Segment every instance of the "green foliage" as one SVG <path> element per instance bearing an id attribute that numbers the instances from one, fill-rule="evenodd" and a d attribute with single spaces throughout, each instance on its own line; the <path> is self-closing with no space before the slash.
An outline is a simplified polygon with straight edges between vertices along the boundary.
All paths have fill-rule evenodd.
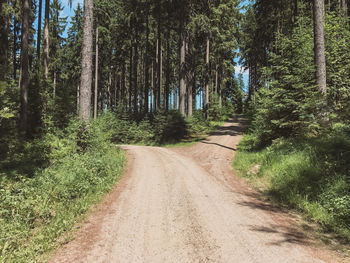
<path id="1" fill-rule="evenodd" d="M 322 97 L 315 84 L 314 51 L 313 28 L 309 25 L 313 23 L 308 4 L 298 2 L 298 16 L 294 16 L 294 21 L 285 28 L 278 29 L 268 28 L 274 32 L 274 41 L 266 46 L 267 51 L 258 51 L 265 54 L 264 58 L 258 58 L 251 63 L 258 63 L 251 73 L 251 84 L 255 92 L 250 88 L 247 104 L 249 104 L 252 124 L 251 128 L 256 136 L 257 143 L 263 146 L 271 143 L 274 139 L 281 138 L 305 137 L 317 135 L 321 132 L 323 120 L 319 112 L 328 112 L 330 123 L 348 123 L 349 118 L 350 74 L 349 60 L 350 48 L 350 35 L 348 17 L 344 17 L 342 13 L 331 11 L 326 15 L 325 34 L 327 71 L 327 102 L 328 106 L 324 105 Z M 265 4 L 259 2 L 252 8 L 248 8 L 247 16 L 252 16 L 271 26 L 269 19 L 281 21 L 286 18 L 278 18 L 278 16 L 288 11 L 289 7 L 277 7 L 271 6 L 271 0 Z M 283 8 L 278 13 L 277 17 L 267 18 L 259 16 L 259 12 L 264 12 L 278 8 Z M 250 30 L 254 32 L 257 28 L 247 28 L 247 37 L 252 37 Z M 244 26 L 255 27 L 253 22 L 247 21 Z M 249 50 L 246 56 L 258 50 Z M 262 42 L 257 48 L 267 44 Z M 246 45 L 252 45 L 247 39 Z M 258 28 L 263 25 L 255 25 Z M 249 39 L 254 42 L 257 39 Z"/>
<path id="2" fill-rule="evenodd" d="M 350 137 L 347 132 L 334 130 L 329 135 L 309 140 L 281 139 L 275 140 L 270 146 L 260 150 L 256 150 L 256 135 L 247 135 L 240 144 L 234 163 L 235 169 L 239 170 L 243 176 L 247 176 L 257 185 L 263 188 L 269 196 L 282 203 L 301 210 L 311 219 L 319 223 L 327 230 L 333 230 L 341 237 L 350 240 L 350 182 L 349 178 L 350 164 Z M 255 165 L 259 165 L 258 171 L 252 172 Z"/>
<path id="3" fill-rule="evenodd" d="M 187 133 L 187 129 L 185 120 L 177 110 L 166 112 L 160 111 L 156 113 L 153 119 L 152 126 L 154 130 L 154 139 L 156 143 L 162 143 L 172 141 L 176 141 L 182 139 Z"/>
<path id="4" fill-rule="evenodd" d="M 266 84 L 266 88 L 259 90 L 256 99 L 255 112 L 253 121 L 255 132 L 262 144 L 268 144 L 273 140 L 280 137 L 290 137 L 308 134 L 318 129 L 317 116 L 318 109 L 317 102 L 319 97 L 314 82 L 313 49 L 313 37 L 312 28 L 308 25 L 312 22 L 307 18 L 301 17 L 298 21 L 297 25 L 290 36 L 280 35 L 277 36 L 275 47 L 278 52 L 271 54 L 270 65 L 265 71 L 266 79 L 272 80 Z"/>
<path id="5" fill-rule="evenodd" d="M 327 13 L 325 31 L 326 45 L 327 80 L 328 98 L 328 105 L 330 106 L 331 118 L 332 121 L 345 122 L 349 124 L 350 116 L 350 41 L 349 18 L 334 12 Z"/>
<path id="6" fill-rule="evenodd" d="M 233 108 L 230 104 L 224 105 L 226 106 L 219 108 L 217 120 L 206 120 L 204 112 L 199 110 L 195 110 L 192 117 L 184 118 L 179 112 L 174 110 L 166 111 L 159 111 L 154 114 L 143 117 L 141 116 L 137 122 L 124 108 L 118 108 L 116 112 L 107 112 L 97 119 L 96 122 L 103 135 L 109 140 L 117 144 L 155 144 L 159 145 L 179 142 L 180 141 L 185 138 L 192 137 L 200 137 L 208 134 L 218 127 L 222 122 L 233 115 Z"/>
<path id="7" fill-rule="evenodd" d="M 126 112 L 119 112 L 116 114 L 111 112 L 107 112 L 100 117 L 97 121 L 102 130 L 109 138 L 113 142 L 119 144 L 151 143 L 154 137 L 154 134 L 149 120 L 146 119 L 139 122 L 134 121 Z"/>
<path id="8" fill-rule="evenodd" d="M 164 112 L 166 111 L 160 111 L 149 117 L 144 118 L 137 122 L 130 116 L 126 112 L 121 110 L 115 114 L 111 112 L 106 113 L 101 116 L 98 121 L 105 134 L 107 134 L 114 143 L 123 144 L 133 144 L 137 143 L 148 144 L 160 144 L 171 141 L 176 141 L 182 139 L 187 133 L 186 123 L 183 117 L 176 111 Z"/>
<path id="9" fill-rule="evenodd" d="M 123 165 L 125 161 L 124 153 L 118 148 L 110 144 L 108 134 L 106 135 L 99 122 L 92 123 L 87 137 L 89 146 L 84 153 L 79 153 L 76 142 L 80 124 L 74 120 L 64 131 L 58 131 L 54 133 L 50 133 L 40 139 L 26 143 L 21 151 L 17 148 L 7 154 L 7 158 L 0 163 L 0 193 L 0 262 L 37 262 L 43 254 L 56 246 L 59 239 L 63 234 L 69 231 L 83 213 L 105 193 L 111 188 L 122 173 Z"/>
<path id="10" fill-rule="evenodd" d="M 210 130 L 210 122 L 205 117 L 205 115 L 203 111 L 195 110 L 197 111 L 194 111 L 192 116 L 187 118 L 186 120 L 188 129 L 190 134 L 197 134 L 199 135 L 208 133 Z"/>

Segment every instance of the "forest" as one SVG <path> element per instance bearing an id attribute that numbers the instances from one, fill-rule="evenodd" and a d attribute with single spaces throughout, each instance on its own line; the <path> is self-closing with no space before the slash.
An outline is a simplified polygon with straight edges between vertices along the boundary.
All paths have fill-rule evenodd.
<path id="1" fill-rule="evenodd" d="M 350 0 L 251 0 L 247 1 L 231 0 L 85 0 L 75 4 L 75 0 L 0 0 L 0 255 L 0 262 L 24 262 L 44 260 L 45 254 L 58 246 L 61 238 L 69 232 L 91 205 L 100 201 L 122 175 L 128 156 L 115 144 L 134 144 L 164 146 L 171 144 L 192 144 L 206 137 L 232 116 L 245 116 L 245 135 L 240 144 L 233 164 L 238 173 L 266 195 L 270 200 L 296 210 L 312 221 L 320 225 L 321 232 L 334 234 L 342 243 L 349 243 L 350 237 Z M 73 16 L 65 16 L 62 11 L 67 7 L 71 8 Z"/>

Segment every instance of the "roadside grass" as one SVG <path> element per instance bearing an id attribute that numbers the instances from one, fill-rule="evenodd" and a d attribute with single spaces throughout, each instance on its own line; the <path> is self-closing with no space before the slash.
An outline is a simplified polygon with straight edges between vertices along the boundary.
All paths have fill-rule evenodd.
<path id="1" fill-rule="evenodd" d="M 308 219 L 319 224 L 324 233 L 335 233 L 339 239 L 346 243 L 350 242 L 350 135 L 343 133 L 333 133 L 326 136 L 305 140 L 297 140 L 279 139 L 274 141 L 270 146 L 260 149 L 255 147 L 256 137 L 252 134 L 246 134 L 239 145 L 233 166 L 240 175 L 247 178 L 256 187 L 267 195 L 271 200 L 301 211 Z"/>
<path id="2" fill-rule="evenodd" d="M 76 122 L 63 132 L 52 133 L 34 142 L 26 143 L 21 153 L 17 151 L 10 152 L 5 159 L 1 161 L 0 166 L 0 262 L 39 262 L 46 261 L 45 255 L 60 244 L 63 235 L 71 230 L 75 224 L 81 220 L 83 215 L 91 206 L 99 201 L 115 184 L 122 173 L 126 158 L 124 152 L 111 144 L 106 134 L 102 132 L 98 125 L 92 124 L 87 140 L 89 147 L 82 153 L 78 148 L 76 142 L 79 129 Z"/>

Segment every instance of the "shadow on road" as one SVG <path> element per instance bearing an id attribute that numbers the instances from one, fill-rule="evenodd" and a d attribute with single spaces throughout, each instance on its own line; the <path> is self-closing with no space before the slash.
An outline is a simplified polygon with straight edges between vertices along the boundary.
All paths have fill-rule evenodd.
<path id="1" fill-rule="evenodd" d="M 236 150 L 235 148 L 228 147 L 217 143 L 213 143 L 208 141 L 200 141 L 200 143 L 209 144 L 214 145 L 218 145 L 216 146 L 222 147 L 233 151 L 237 151 Z"/>
<path id="2" fill-rule="evenodd" d="M 295 228 L 294 227 L 290 227 L 278 225 L 262 226 L 256 226 L 248 225 L 250 231 L 257 232 L 262 232 L 267 234 L 276 235 L 277 235 L 276 239 L 278 240 L 276 241 L 267 243 L 267 244 L 272 245 L 279 246 L 283 244 L 284 243 L 289 243 L 305 245 L 309 245 L 311 243 L 310 242 L 306 235 Z"/>
<path id="3" fill-rule="evenodd" d="M 228 135 L 232 136 L 241 135 L 243 131 L 244 127 L 244 120 L 239 120 L 239 122 L 243 124 L 243 125 L 235 126 L 237 125 L 223 126 L 218 129 L 210 134 L 212 136 L 219 136 Z M 230 120 L 226 122 L 231 123 L 236 123 L 237 121 L 238 120 L 233 119 L 230 119 Z"/>

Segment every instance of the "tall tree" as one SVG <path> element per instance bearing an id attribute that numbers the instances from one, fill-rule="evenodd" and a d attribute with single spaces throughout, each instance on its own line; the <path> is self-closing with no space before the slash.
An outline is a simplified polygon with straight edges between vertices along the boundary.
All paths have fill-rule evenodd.
<path id="1" fill-rule="evenodd" d="M 38 13 L 38 18 L 37 39 L 37 46 L 36 50 L 37 56 L 37 70 L 39 70 L 40 64 L 41 46 L 41 34 L 42 10 L 42 0 L 39 0 Z"/>
<path id="2" fill-rule="evenodd" d="M 185 108 L 186 88 L 186 82 L 185 77 L 186 79 L 185 59 L 185 55 L 186 39 L 185 32 L 184 17 L 182 17 L 180 23 L 180 70 L 180 74 L 179 97 L 179 110 L 182 115 L 185 116 L 186 112 L 185 113 Z"/>
<path id="3" fill-rule="evenodd" d="M 8 65 L 9 43 L 8 39 L 9 33 L 9 16 L 6 9 L 8 9 L 8 4 L 6 0 L 1 0 L 0 3 L 0 23 L 1 21 L 0 28 L 0 59 L 1 63 L 0 68 L 0 81 L 2 81 L 6 79 L 8 70 Z"/>
<path id="4" fill-rule="evenodd" d="M 326 64 L 325 53 L 324 30 L 324 0 L 314 0 L 313 10 L 314 18 L 314 49 L 315 55 L 316 77 L 316 81 L 319 89 L 325 97 L 326 97 L 327 93 L 326 84 Z M 324 99 L 326 102 L 326 98 Z"/>
<path id="5" fill-rule="evenodd" d="M 44 73 L 46 81 L 48 80 L 49 68 L 49 49 L 50 43 L 49 44 L 50 37 L 49 28 L 49 24 L 50 6 L 50 0 L 45 0 L 45 12 L 44 31 Z"/>
<path id="6" fill-rule="evenodd" d="M 24 135 L 26 135 L 28 131 L 28 103 L 29 83 L 30 79 L 29 78 L 29 33 L 30 25 L 29 27 L 30 19 L 31 5 L 30 0 L 23 0 L 22 5 L 22 35 L 21 58 L 21 66 L 20 89 L 20 101 L 21 105 L 20 110 L 20 120 L 19 124 L 20 132 Z"/>
<path id="7" fill-rule="evenodd" d="M 210 94 L 209 85 L 210 67 L 210 40 L 209 36 L 207 36 L 206 41 L 206 54 L 205 65 L 206 63 L 205 88 L 206 95 L 205 108 L 206 118 L 210 117 L 209 116 L 209 98 Z"/>
<path id="8" fill-rule="evenodd" d="M 99 45 L 98 41 L 99 37 L 99 32 L 98 23 L 96 26 L 96 30 L 95 39 L 96 37 L 95 44 L 95 78 L 94 97 L 94 119 L 97 119 L 97 112 L 98 106 L 97 108 L 98 98 L 98 87 L 99 69 L 98 65 L 99 61 Z"/>
<path id="9" fill-rule="evenodd" d="M 93 0 L 84 0 L 84 25 L 83 32 L 82 55 L 82 65 L 80 85 L 79 106 L 79 116 L 82 121 L 86 123 L 90 123 L 90 117 L 91 95 L 92 73 L 92 68 L 93 46 L 93 14 L 94 4 Z"/>

